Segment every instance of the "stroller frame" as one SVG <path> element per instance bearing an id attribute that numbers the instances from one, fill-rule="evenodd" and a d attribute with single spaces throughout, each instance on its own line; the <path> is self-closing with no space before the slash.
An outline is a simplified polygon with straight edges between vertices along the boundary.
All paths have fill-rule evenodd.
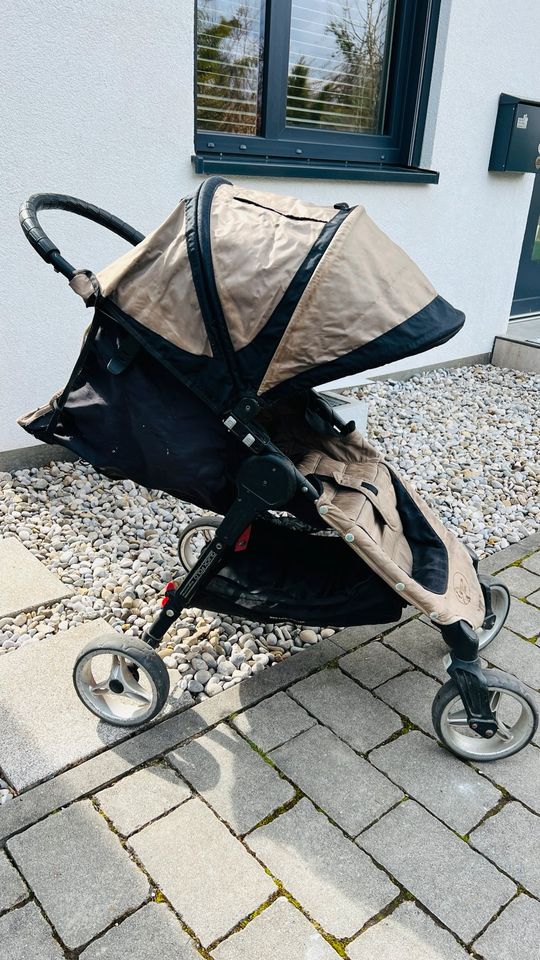
<path id="1" fill-rule="evenodd" d="M 253 455 L 241 463 L 237 479 L 238 489 L 236 499 L 216 531 L 214 538 L 206 547 L 179 587 L 170 589 L 165 605 L 143 637 L 144 641 L 154 648 L 158 646 L 166 633 L 185 608 L 192 604 L 200 588 L 206 584 L 223 565 L 226 552 L 241 541 L 246 529 L 262 511 L 285 509 L 297 492 L 315 501 L 318 497 L 318 491 L 296 468 L 291 461 L 275 448 L 252 421 L 259 409 L 257 401 L 247 397 L 239 403 L 233 414 L 224 420 L 225 425 L 249 448 Z M 481 736 L 490 739 L 497 731 L 497 720 L 491 708 L 488 687 L 478 656 L 479 642 L 475 632 L 464 620 L 440 628 L 444 639 L 450 649 L 447 671 L 458 687 L 471 728 Z M 485 590 L 487 626 L 495 615 L 491 609 L 489 590 Z"/>
<path id="2" fill-rule="evenodd" d="M 159 712 L 167 699 L 169 680 L 164 664 L 154 651 L 186 606 L 191 606 L 200 591 L 223 567 L 231 551 L 243 549 L 248 528 L 257 517 L 273 510 L 285 510 L 295 496 L 300 495 L 315 504 L 321 493 L 273 442 L 255 419 L 260 411 L 258 400 L 253 396 L 244 396 L 223 419 L 223 424 L 249 451 L 249 456 L 241 462 L 236 479 L 236 497 L 217 529 L 213 540 L 206 545 L 197 561 L 180 584 L 168 584 L 161 611 L 140 640 L 122 640 L 104 643 L 102 649 L 111 651 L 117 662 L 108 681 L 108 689 L 116 694 L 136 687 L 140 669 L 148 671 L 157 690 L 157 706 L 147 720 Z M 493 704 L 493 688 L 517 691 L 518 686 L 513 678 L 499 673 L 497 682 L 480 667 L 478 634 L 464 619 L 448 625 L 437 624 L 450 651 L 445 661 L 446 669 L 460 696 L 466 715 L 466 723 L 482 740 L 491 740 L 500 730 Z M 105 227 L 133 244 L 141 243 L 143 235 L 118 218 L 92 205 L 71 197 L 53 194 L 42 194 L 31 197 L 21 208 L 20 218 L 22 227 L 29 241 L 43 259 L 66 278 L 90 307 L 98 301 L 114 314 L 117 307 L 113 301 L 100 295 L 94 284 L 95 276 L 89 271 L 76 270 L 62 255 L 40 226 L 37 214 L 41 209 L 61 209 L 83 216 Z M 496 626 L 497 614 L 493 602 L 493 581 L 480 578 L 486 611 L 483 628 L 488 631 Z M 77 692 L 87 707 L 102 717 L 82 694 L 76 678 L 100 643 L 94 642 L 79 655 L 74 672 Z M 447 683 L 434 700 L 434 726 L 443 739 L 435 716 L 440 709 Z M 532 711 L 532 732 L 525 742 L 534 734 L 537 721 L 529 697 L 520 694 Z M 125 726 L 136 726 L 141 720 L 116 720 L 109 716 L 109 721 Z M 455 753 L 460 751 L 445 741 Z M 491 759 L 487 751 L 482 759 Z"/>

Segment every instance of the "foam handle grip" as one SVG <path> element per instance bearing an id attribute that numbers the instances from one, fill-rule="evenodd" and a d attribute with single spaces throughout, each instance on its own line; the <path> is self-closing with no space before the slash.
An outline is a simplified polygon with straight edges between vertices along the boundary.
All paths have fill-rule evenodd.
<path id="1" fill-rule="evenodd" d="M 19 217 L 21 226 L 28 240 L 34 248 L 46 262 L 51 262 L 54 254 L 61 255 L 58 246 L 50 239 L 41 226 L 38 219 L 38 214 L 40 210 L 53 209 L 62 210 L 82 216 L 108 229 L 135 246 L 144 239 L 144 235 L 122 220 L 109 212 L 89 203 L 67 195 L 43 193 L 33 195 L 20 206 Z"/>

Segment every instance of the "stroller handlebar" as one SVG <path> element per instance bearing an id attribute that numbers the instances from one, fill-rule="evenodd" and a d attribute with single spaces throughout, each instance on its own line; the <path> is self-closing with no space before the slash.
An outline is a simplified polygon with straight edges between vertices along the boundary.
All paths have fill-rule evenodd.
<path id="1" fill-rule="evenodd" d="M 144 239 L 144 235 L 122 220 L 109 212 L 87 202 L 67 195 L 46 193 L 33 195 L 20 206 L 19 220 L 26 237 L 45 262 L 52 264 L 56 270 L 71 280 L 77 269 L 62 257 L 56 244 L 50 239 L 41 226 L 38 219 L 38 212 L 45 209 L 55 209 L 67 211 L 89 219 L 108 229 L 135 246 Z"/>

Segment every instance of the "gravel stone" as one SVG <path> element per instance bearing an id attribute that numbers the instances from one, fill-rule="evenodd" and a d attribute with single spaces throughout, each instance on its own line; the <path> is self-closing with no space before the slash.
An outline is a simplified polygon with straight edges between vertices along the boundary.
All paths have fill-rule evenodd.
<path id="1" fill-rule="evenodd" d="M 73 950 L 89 941 L 127 911 L 137 907 L 149 896 L 149 886 L 146 878 L 130 859 L 117 838 L 90 802 L 85 800 L 76 803 L 64 810 L 51 816 L 8 841 L 8 850 L 44 909 L 65 945 Z"/>
<path id="2" fill-rule="evenodd" d="M 96 796 L 101 808 L 120 833 L 127 836 L 161 815 L 175 807 L 190 797 L 191 791 L 174 770 L 163 763 L 157 763 L 144 768 L 120 780 L 112 786 L 100 792 Z"/>
<path id="3" fill-rule="evenodd" d="M 275 770 L 235 732 L 225 723 L 168 755 L 168 759 L 181 774 L 232 828 L 237 833 L 244 834 L 277 808 L 292 798 L 295 792 L 290 784 L 280 778 Z"/>
<path id="4" fill-rule="evenodd" d="M 205 947 L 228 932 L 269 898 L 276 888 L 263 869 L 200 799 L 191 799 L 174 811 L 145 828 L 131 839 L 130 843 L 135 853 L 178 913 L 199 938 Z"/>
<path id="5" fill-rule="evenodd" d="M 540 903 L 527 896 L 521 895 L 510 903 L 474 944 L 475 951 L 485 960 L 506 960 L 510 957 L 514 960 L 538 960 L 540 939 Z"/>
<path id="6" fill-rule="evenodd" d="M 439 926 L 427 915 L 411 902 L 404 902 L 392 913 L 367 929 L 362 935 L 347 946 L 347 953 L 351 960 L 467 960 L 471 956 L 463 950 L 449 932 Z"/>
<path id="7" fill-rule="evenodd" d="M 389 679 L 407 670 L 412 669 L 411 664 L 378 641 L 373 641 L 340 659 L 339 666 L 343 671 L 369 689 L 373 689 Z"/>
<path id="8" fill-rule="evenodd" d="M 516 892 L 515 885 L 456 835 L 410 799 L 399 805 L 358 838 L 357 842 L 383 866 L 433 914 L 467 943 L 482 930 L 491 918 Z M 476 894 L 482 890 L 481 898 Z"/>
<path id="9" fill-rule="evenodd" d="M 395 713 L 352 680 L 337 669 L 323 671 L 301 681 L 290 688 L 290 694 L 313 715 L 359 752 L 365 752 L 382 742 L 402 727 L 401 720 Z"/>
<path id="10" fill-rule="evenodd" d="M 254 707 L 247 710 L 234 718 L 233 725 L 246 737 L 257 745 L 262 751 L 267 752 L 279 746 L 315 724 L 316 720 L 285 693 L 279 692 L 274 696 L 262 701 Z"/>
<path id="11" fill-rule="evenodd" d="M 52 936 L 52 932 L 35 903 L 31 902 L 21 908 L 7 913 L 0 918 L 0 955 L 8 960 L 64 960 L 64 953 L 57 942 Z"/>
<path id="12" fill-rule="evenodd" d="M 418 731 L 411 732 L 371 752 L 369 760 L 407 793 L 425 806 L 452 829 L 463 835 L 469 832 L 501 799 L 501 793 L 487 781 L 468 766 L 445 750 L 430 738 Z"/>
<path id="13" fill-rule="evenodd" d="M 159 957 L 159 960 L 200 960 L 200 955 L 195 949 L 193 942 L 184 931 L 176 918 L 165 904 L 149 903 L 110 930 L 101 938 L 90 945 L 80 956 L 80 960 L 148 960 Z"/>
<path id="14" fill-rule="evenodd" d="M 329 933 L 338 938 L 350 937 L 398 895 L 399 890 L 352 841 L 348 840 L 323 814 L 318 812 L 309 800 L 301 799 L 293 808 L 268 824 L 257 829 L 247 837 L 247 844 L 308 913 Z"/>
<path id="15" fill-rule="evenodd" d="M 291 960 L 291 958 L 305 958 L 305 960 L 337 960 L 338 954 L 322 937 L 311 923 L 285 898 L 279 897 L 276 901 L 255 918 L 243 929 L 233 935 L 212 951 L 215 960 Z"/>
<path id="16" fill-rule="evenodd" d="M 509 802 L 494 816 L 489 818 L 471 834 L 470 841 L 472 846 L 491 860 L 534 895 L 540 898 L 540 859 L 537 854 L 540 847 L 540 819 L 517 802 Z"/>
<path id="17" fill-rule="evenodd" d="M 327 728 L 317 725 L 284 745 L 271 752 L 270 756 L 274 763 L 308 796 L 351 836 L 355 836 L 370 823 L 379 817 L 402 797 L 402 792 L 377 770 L 340 740 Z"/>

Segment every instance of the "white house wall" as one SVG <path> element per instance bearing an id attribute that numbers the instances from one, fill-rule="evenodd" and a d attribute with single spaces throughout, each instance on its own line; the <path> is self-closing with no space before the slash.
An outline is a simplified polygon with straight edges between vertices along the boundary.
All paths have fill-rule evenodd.
<path id="1" fill-rule="evenodd" d="M 162 220 L 180 197 L 200 182 L 189 164 L 193 148 L 193 0 L 94 0 L 88 5 L 75 0 L 4 0 L 0 46 L 0 328 L 0 450 L 18 448 L 33 441 L 15 424 L 16 416 L 42 403 L 67 380 L 89 317 L 64 280 L 42 263 L 24 239 L 17 220 L 18 204 L 32 192 L 47 191 L 72 194 L 111 210 L 145 232 Z M 452 0 L 444 0 L 422 165 L 440 170 L 440 183 L 431 185 L 251 178 L 251 184 L 324 202 L 363 202 L 376 222 L 407 250 L 445 297 L 467 312 L 467 323 L 458 337 L 417 361 L 425 364 L 489 352 L 495 335 L 506 327 L 533 182 L 532 175 L 488 175 L 487 166 L 500 91 L 540 100 L 538 61 L 540 6 L 527 0 Z M 67 258 L 80 267 L 100 268 L 125 249 L 121 241 L 96 226 L 62 212 L 45 213 L 42 221 Z"/>

